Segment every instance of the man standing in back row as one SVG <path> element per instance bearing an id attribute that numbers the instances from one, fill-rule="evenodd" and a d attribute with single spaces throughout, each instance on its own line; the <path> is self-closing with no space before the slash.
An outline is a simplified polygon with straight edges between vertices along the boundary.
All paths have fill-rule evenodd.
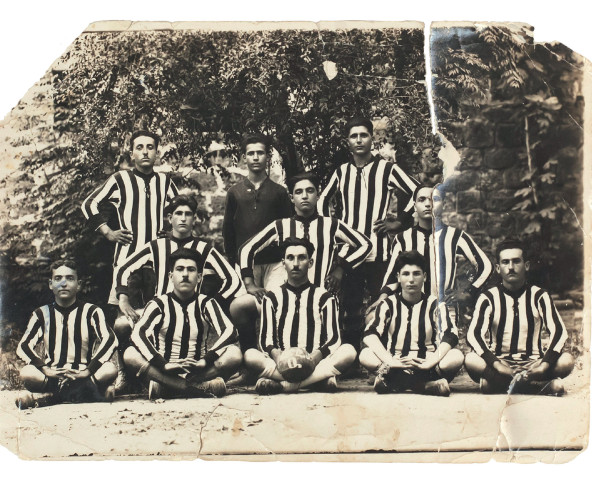
<path id="1" fill-rule="evenodd" d="M 247 178 L 230 188 L 227 194 L 223 228 L 224 246 L 227 259 L 233 265 L 238 263 L 238 250 L 247 240 L 258 233 L 274 220 L 289 217 L 292 213 L 292 207 L 286 188 L 270 180 L 267 171 L 270 155 L 271 146 L 267 137 L 261 134 L 254 134 L 246 137 L 242 144 L 242 154 L 249 170 Z M 279 286 L 285 282 L 285 271 L 282 265 L 280 252 L 276 245 L 265 249 L 256 256 L 253 268 L 253 277 L 245 280 L 246 291 L 257 298 L 261 288 L 268 289 L 272 286 Z M 254 320 L 237 318 L 233 315 L 232 319 L 238 327 L 241 348 L 243 352 L 250 348 L 256 347 L 257 341 Z"/>
<path id="2" fill-rule="evenodd" d="M 363 327 L 362 307 L 364 296 L 364 288 L 366 284 L 372 303 L 378 298 L 381 283 L 387 267 L 389 253 L 388 232 L 397 230 L 402 224 L 398 221 L 386 218 L 393 189 L 398 188 L 411 197 L 418 182 L 405 173 L 399 166 L 371 154 L 373 128 L 372 121 L 359 117 L 350 120 L 346 125 L 347 141 L 352 157 L 351 161 L 340 166 L 334 173 L 319 199 L 318 208 L 321 215 L 330 216 L 330 201 L 336 193 L 340 192 L 343 209 L 342 219 L 346 225 L 366 235 L 372 242 L 373 250 L 363 264 L 347 273 L 343 281 L 344 338 L 350 339 L 358 350 Z"/>
<path id="3" fill-rule="evenodd" d="M 115 243 L 114 267 L 113 280 L 108 302 L 113 307 L 109 314 L 112 323 L 115 319 L 118 303 L 116 291 L 116 282 L 118 267 L 130 256 L 151 240 L 155 239 L 163 227 L 164 209 L 170 200 L 179 193 L 169 174 L 153 172 L 160 137 L 150 131 L 135 131 L 130 139 L 131 149 L 131 157 L 134 168 L 130 170 L 122 170 L 110 176 L 102 186 L 91 193 L 84 201 L 81 208 L 92 229 L 100 231 L 108 240 Z M 116 208 L 119 222 L 119 229 L 113 229 L 107 224 L 108 216 L 100 205 L 105 202 L 110 203 Z"/>

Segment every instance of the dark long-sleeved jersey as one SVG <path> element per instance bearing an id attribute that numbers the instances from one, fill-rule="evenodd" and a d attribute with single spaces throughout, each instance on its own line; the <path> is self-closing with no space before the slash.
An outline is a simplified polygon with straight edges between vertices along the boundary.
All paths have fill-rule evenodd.
<path id="1" fill-rule="evenodd" d="M 237 263 L 239 248 L 249 239 L 258 233 L 275 220 L 292 216 L 293 210 L 286 188 L 272 181 L 267 177 L 261 184 L 257 190 L 249 179 L 245 179 L 230 188 L 227 193 L 223 226 L 224 247 L 226 256 L 233 265 Z M 281 261 L 280 250 L 276 247 L 268 247 L 265 251 L 258 254 L 255 264 L 267 264 Z"/>
<path id="2" fill-rule="evenodd" d="M 132 342 L 142 355 L 155 366 L 162 368 L 168 362 L 173 362 L 188 358 L 213 361 L 219 357 L 219 350 L 234 343 L 238 338 L 236 329 L 215 300 L 202 295 L 195 295 L 184 302 L 172 292 L 151 300 L 147 305 L 140 319 L 133 329 L 131 337 Z M 213 331 L 219 338 L 209 347 L 208 337 Z"/>
<path id="3" fill-rule="evenodd" d="M 371 244 L 369 239 L 359 232 L 350 228 L 339 220 L 331 217 L 324 217 L 316 214 L 308 219 L 298 216 L 278 220 L 270 224 L 262 231 L 246 242 L 239 251 L 239 262 L 243 278 L 249 276 L 253 276 L 253 265 L 256 254 L 273 243 L 281 245 L 286 238 L 303 238 L 311 241 L 315 248 L 313 265 L 310 269 L 308 275 L 311 282 L 319 286 L 323 286 L 325 280 L 332 267 L 339 243 L 347 245 L 343 252 L 342 263 L 351 268 L 355 268 L 364 261 L 371 251 Z"/>
<path id="4" fill-rule="evenodd" d="M 334 297 L 323 288 L 310 283 L 295 288 L 286 283 L 280 287 L 273 289 L 264 297 L 262 307 L 260 337 L 259 341 L 261 350 L 270 353 L 273 348 L 284 350 L 290 347 L 298 347 L 303 348 L 310 353 L 317 349 L 321 351 L 324 358 L 338 348 L 341 342 L 339 331 L 337 302 Z"/>
<path id="5" fill-rule="evenodd" d="M 454 347 L 458 344 L 458 335 L 457 330 L 449 315 L 444 303 L 439 304 L 436 297 L 423 295 L 421 300 L 414 304 L 407 302 L 399 291 L 381 301 L 377 308 L 374 319 L 366 328 L 364 336 L 377 335 L 386 349 L 393 355 L 404 357 L 416 352 L 418 357 L 425 358 L 427 352 L 434 352 L 442 341 Z"/>
<path id="6" fill-rule="evenodd" d="M 54 303 L 40 307 L 34 311 L 17 349 L 17 355 L 27 363 L 38 367 L 45 366 L 55 368 L 88 369 L 92 374 L 105 362 L 109 359 L 118 344 L 115 335 L 107 325 L 103 311 L 95 305 L 78 301 L 68 308 L 63 308 Z M 37 355 L 34 348 L 42 341 L 46 353 L 44 359 Z"/>
<path id="7" fill-rule="evenodd" d="M 239 289 L 241 285 L 240 278 L 236 272 L 218 251 L 209 244 L 200 239 L 191 237 L 184 240 L 172 238 L 159 238 L 151 241 L 132 255 L 118 268 L 116 293 L 127 293 L 128 279 L 132 273 L 148 263 L 151 263 L 156 275 L 155 297 L 172 291 L 173 285 L 169 277 L 168 260 L 171 254 L 176 250 L 183 247 L 196 250 L 202 257 L 198 271 L 201 274 L 205 273 L 216 274 L 222 281 L 218 294 L 225 299 L 231 298 Z"/>
<path id="8" fill-rule="evenodd" d="M 330 201 L 336 193 L 340 192 L 343 209 L 343 220 L 346 225 L 361 232 L 371 240 L 373 249 L 367 260 L 387 261 L 389 251 L 388 238 L 386 234 L 379 236 L 373 231 L 373 225 L 375 221 L 384 219 L 386 217 L 392 192 L 396 187 L 411 196 L 418 184 L 416 180 L 409 176 L 397 165 L 375 156 L 366 166 L 359 168 L 351 163 L 345 163 L 336 169 L 318 200 L 318 209 L 321 214 L 326 216 L 330 215 Z M 412 210 L 412 204 L 405 209 Z"/>
<path id="9" fill-rule="evenodd" d="M 499 285 L 488 290 L 479 296 L 467 335 L 467 342 L 490 366 L 499 358 L 514 360 L 538 359 L 543 357 L 544 361 L 553 363 L 557 360 L 568 337 L 566 328 L 549 294 L 544 290 L 536 286 L 527 284 L 520 290 L 512 292 Z M 550 341 L 545 352 L 542 340 L 543 327 L 549 333 Z"/>
<path id="10" fill-rule="evenodd" d="M 116 172 L 99 188 L 90 194 L 82 204 L 82 211 L 94 230 L 108 221 L 100 209 L 100 204 L 108 202 L 114 205 L 117 211 L 120 228 L 132 231 L 132 241 L 129 245 L 115 244 L 114 267 L 118 266 L 145 244 L 151 240 L 156 238 L 158 233 L 163 227 L 164 208 L 172 198 L 179 193 L 169 174 L 153 172 L 147 175 L 135 169 Z"/>

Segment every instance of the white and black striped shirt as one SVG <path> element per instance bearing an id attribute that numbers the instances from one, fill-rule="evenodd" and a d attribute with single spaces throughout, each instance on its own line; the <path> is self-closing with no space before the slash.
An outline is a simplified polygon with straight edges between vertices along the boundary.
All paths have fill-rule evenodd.
<path id="1" fill-rule="evenodd" d="M 542 359 L 553 364 L 558 358 L 568 337 L 566 328 L 548 292 L 536 286 L 527 284 L 521 289 L 515 292 L 510 291 L 499 285 L 486 291 L 479 296 L 467 335 L 468 344 L 490 365 L 500 357 L 512 360 Z M 549 333 L 550 341 L 546 351 L 543 347 L 542 339 L 543 327 Z"/>
<path id="2" fill-rule="evenodd" d="M 315 251 L 313 255 L 314 263 L 310 269 L 308 275 L 310 282 L 322 287 L 325 279 L 331 270 L 339 243 L 347 245 L 340 253 L 343 255 L 342 262 L 351 268 L 355 268 L 364 261 L 371 251 L 371 244 L 369 239 L 359 232 L 350 228 L 339 220 L 331 217 L 324 217 L 317 214 L 309 218 L 297 216 L 277 220 L 246 242 L 239 251 L 239 263 L 243 277 L 253 276 L 253 265 L 256 253 L 273 244 L 281 245 L 286 238 L 301 238 L 309 240 L 315 246 Z"/>
<path id="3" fill-rule="evenodd" d="M 404 357 L 412 353 L 421 358 L 425 358 L 427 352 L 435 352 L 441 342 L 445 342 L 454 347 L 458 344 L 458 334 L 457 329 L 450 317 L 444 303 L 439 304 L 436 297 L 423 295 L 421 300 L 414 304 L 407 302 L 399 291 L 379 303 L 373 321 L 366 327 L 365 336 L 374 335 L 378 336 L 385 348 L 393 355 Z"/>
<path id="4" fill-rule="evenodd" d="M 184 302 L 172 292 L 155 298 L 148 303 L 140 319 L 133 329 L 131 337 L 132 342 L 142 355 L 154 365 L 162 368 L 168 361 L 173 362 L 188 358 L 199 360 L 204 359 L 208 362 L 214 362 L 219 356 L 219 350 L 235 342 L 238 337 L 235 328 L 216 301 L 203 295 L 195 295 Z M 213 331 L 219 338 L 209 347 L 208 337 Z M 210 327 L 206 329 L 206 322 Z"/>
<path id="5" fill-rule="evenodd" d="M 156 275 L 155 297 L 173 291 L 172 282 L 169 278 L 168 259 L 175 250 L 182 247 L 194 249 L 202 256 L 201 262 L 198 262 L 198 273 L 216 274 L 221 279 L 222 283 L 218 293 L 221 297 L 227 300 L 232 297 L 239 290 L 241 283 L 239 276 L 222 255 L 212 246 L 206 242 L 197 238 L 179 239 L 172 237 L 154 239 L 145 245 L 119 266 L 117 274 L 117 294 L 127 293 L 128 279 L 132 273 L 148 263 L 151 263 Z"/>
<path id="6" fill-rule="evenodd" d="M 100 209 L 100 204 L 106 202 L 113 204 L 117 210 L 120 228 L 132 231 L 132 241 L 129 245 L 115 244 L 114 267 L 118 266 L 145 244 L 151 240 L 156 238 L 158 233 L 163 227 L 164 208 L 172 198 L 179 193 L 169 174 L 153 172 L 147 175 L 134 169 L 120 171 L 112 175 L 103 185 L 88 196 L 82 205 L 83 214 L 88 219 L 91 226 L 95 230 L 108 221 Z"/>
<path id="7" fill-rule="evenodd" d="M 396 235 L 393 241 L 389 265 L 383 283 L 381 292 L 389 294 L 393 292 L 397 280 L 394 268 L 396 259 L 401 252 L 415 250 L 425 257 L 428 270 L 423 290 L 439 297 L 440 301 L 444 301 L 446 291 L 453 289 L 456 276 L 457 257 L 461 256 L 469 260 L 475 269 L 475 274 L 470 281 L 475 290 L 484 285 L 492 270 L 492 266 L 490 260 L 467 233 L 461 230 L 444 225 L 437 230 L 434 238 L 431 230 L 426 230 L 417 225 Z"/>
<path id="8" fill-rule="evenodd" d="M 386 218 L 392 191 L 396 187 L 411 196 L 419 182 L 409 176 L 397 165 L 375 156 L 366 166 L 359 168 L 351 163 L 345 163 L 336 169 L 318 201 L 318 209 L 321 214 L 326 216 L 330 215 L 330 202 L 334 195 L 339 191 L 343 208 L 343 220 L 348 226 L 361 232 L 371 240 L 373 249 L 367 260 L 372 261 L 387 261 L 389 248 L 387 235 L 379 236 L 373 231 L 373 222 Z M 411 210 L 414 205 L 407 205 L 406 211 Z"/>
<path id="9" fill-rule="evenodd" d="M 264 298 L 262 306 L 260 335 L 259 342 L 261 350 L 270 353 L 273 348 L 284 350 L 290 347 L 300 347 L 311 353 L 315 350 L 320 350 L 324 358 L 336 350 L 341 342 L 338 323 L 338 310 L 335 298 L 323 288 L 309 283 L 296 288 L 287 283 L 280 287 L 270 290 Z"/>
<path id="10" fill-rule="evenodd" d="M 34 311 L 17 349 L 17 355 L 27 363 L 38 367 L 47 366 L 54 368 L 63 368 L 83 370 L 87 369 L 94 374 L 101 365 L 109 359 L 118 343 L 114 334 L 106 323 L 104 313 L 98 306 L 88 303 L 77 301 L 70 307 L 64 308 L 54 303 L 40 307 Z M 39 342 L 43 342 L 45 353 L 45 359 L 41 359 L 35 352 L 35 348 Z"/>

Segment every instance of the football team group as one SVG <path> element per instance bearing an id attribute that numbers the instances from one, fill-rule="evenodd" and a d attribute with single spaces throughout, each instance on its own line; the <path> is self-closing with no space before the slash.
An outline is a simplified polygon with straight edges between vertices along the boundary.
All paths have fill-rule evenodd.
<path id="1" fill-rule="evenodd" d="M 154 171 L 160 137 L 148 131 L 134 131 L 130 142 L 133 168 L 119 171 L 86 198 L 81 208 L 91 228 L 115 244 L 112 287 L 106 309 L 78 299 L 82 283 L 77 263 L 68 259 L 52 262 L 49 283 L 55 301 L 34 310 L 16 352 L 26 363 L 19 374 L 25 387 L 15 402 L 21 408 L 76 401 L 110 401 L 141 383 L 148 388 L 148 398 L 224 397 L 228 386 L 252 386 L 260 396 L 304 390 L 334 392 L 345 377 L 369 377 L 377 394 L 410 392 L 448 397 L 452 380 L 463 366 L 482 393 L 522 392 L 562 395 L 565 391 L 562 379 L 571 373 L 575 361 L 563 348 L 569 334 L 548 292 L 527 280 L 529 266 L 528 249 L 517 239 L 502 240 L 496 248 L 494 265 L 467 232 L 442 223 L 446 187 L 420 184 L 396 164 L 372 154 L 373 124 L 360 116 L 348 122 L 344 131 L 351 159 L 336 169 L 322 192 L 317 176 L 305 171 L 286 180 L 287 188 L 271 180 L 268 174 L 271 146 L 268 137 L 258 134 L 245 136 L 240 151 L 248 169 L 247 176 L 227 191 L 223 228 L 225 256 L 195 233 L 198 206 L 193 196 L 180 194 L 169 173 Z M 473 312 L 466 334 L 467 354 L 459 348 L 459 305 Z M 152 271 L 145 302 L 137 305 L 130 297 L 145 269 Z M 465 259 L 473 268 L 469 285 L 463 290 L 456 281 L 458 257 Z M 389 211 L 392 195 L 411 200 L 396 218 Z M 108 204 L 116 209 L 118 228 L 109 219 Z M 223 148 L 212 148 L 209 157 L 227 154 Z M 341 209 L 333 213 L 336 199 Z"/>

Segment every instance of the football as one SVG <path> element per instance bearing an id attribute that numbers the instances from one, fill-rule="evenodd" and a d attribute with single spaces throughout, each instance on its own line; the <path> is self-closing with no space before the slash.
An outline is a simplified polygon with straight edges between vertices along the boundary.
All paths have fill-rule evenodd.
<path id="1" fill-rule="evenodd" d="M 291 382 L 301 382 L 311 375 L 314 370 L 314 364 L 309 354 L 305 349 L 294 347 L 284 350 L 278 360 L 277 366 L 279 371 L 286 381 Z"/>

